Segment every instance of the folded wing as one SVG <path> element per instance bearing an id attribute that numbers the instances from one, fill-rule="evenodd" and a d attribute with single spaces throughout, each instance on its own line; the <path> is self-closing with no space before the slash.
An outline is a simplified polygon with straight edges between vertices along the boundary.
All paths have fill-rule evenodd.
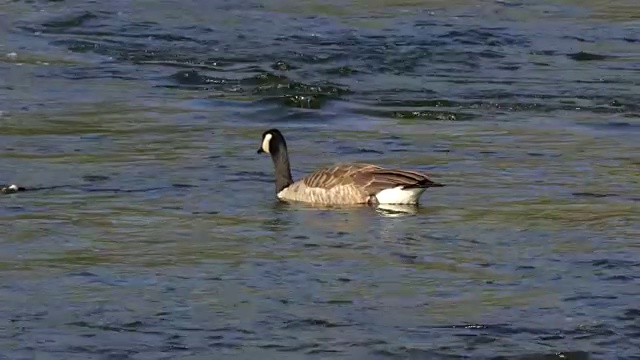
<path id="1" fill-rule="evenodd" d="M 378 166 L 370 164 L 354 163 L 356 164 L 341 164 L 319 170 L 303 179 L 303 183 L 308 187 L 328 190 L 337 186 L 347 186 L 352 185 L 362 189 L 369 195 L 374 195 L 383 190 L 393 188 L 400 186 L 404 188 L 417 188 L 440 187 L 444 185 L 432 181 L 424 174 L 414 171 L 395 169 L 388 169 Z"/>

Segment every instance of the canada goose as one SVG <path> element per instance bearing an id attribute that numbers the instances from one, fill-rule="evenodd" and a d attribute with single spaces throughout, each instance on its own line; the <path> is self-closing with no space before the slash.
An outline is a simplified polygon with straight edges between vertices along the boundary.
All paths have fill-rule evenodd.
<path id="1" fill-rule="evenodd" d="M 281 200 L 297 201 L 331 205 L 366 204 L 407 204 L 418 205 L 420 196 L 428 187 L 441 187 L 445 185 L 431 181 L 425 174 L 412 171 L 396 169 L 389 169 L 374 165 L 362 163 L 340 164 L 320 169 L 313 173 L 294 182 L 292 178 L 286 142 L 280 131 L 276 129 L 271 129 L 263 133 L 261 146 L 257 153 L 267 153 L 271 155 L 275 169 L 275 188 L 277 198 Z"/>
<path id="2" fill-rule="evenodd" d="M 22 187 L 17 186 L 17 185 L 12 184 L 10 185 L 0 185 L 0 194 L 9 194 L 21 191 L 25 191 L 26 189 Z"/>

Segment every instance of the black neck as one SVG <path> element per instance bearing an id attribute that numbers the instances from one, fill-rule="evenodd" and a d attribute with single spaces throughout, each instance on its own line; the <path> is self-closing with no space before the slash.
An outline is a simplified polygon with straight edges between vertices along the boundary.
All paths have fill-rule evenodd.
<path id="1" fill-rule="evenodd" d="M 289 159 L 287 150 L 286 145 L 280 144 L 275 150 L 271 152 L 271 156 L 274 164 L 275 170 L 275 179 L 276 193 L 278 193 L 293 183 L 290 167 Z"/>

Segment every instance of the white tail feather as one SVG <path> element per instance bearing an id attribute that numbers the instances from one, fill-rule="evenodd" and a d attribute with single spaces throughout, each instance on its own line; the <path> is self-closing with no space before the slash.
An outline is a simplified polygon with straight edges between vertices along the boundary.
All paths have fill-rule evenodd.
<path id="1" fill-rule="evenodd" d="M 383 190 L 377 193 L 376 196 L 378 203 L 383 204 L 417 204 L 421 195 L 427 188 L 415 188 L 403 189 L 402 185 L 393 188 Z"/>

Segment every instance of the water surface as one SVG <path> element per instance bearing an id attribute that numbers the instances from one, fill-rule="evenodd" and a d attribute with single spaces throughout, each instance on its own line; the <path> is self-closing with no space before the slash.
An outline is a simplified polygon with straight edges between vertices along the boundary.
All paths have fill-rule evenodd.
<path id="1" fill-rule="evenodd" d="M 187 1 L 89 2 L 71 1 L 8 1 L 0 5 L 0 180 L 39 189 L 0 197 L 0 307 L 4 327 L 0 334 L 0 356 L 12 359 L 198 359 L 216 357 L 246 358 L 489 359 L 637 359 L 639 346 L 640 194 L 640 10 L 634 1 L 547 1 L 535 3 L 512 1 L 277 1 L 269 2 Z M 368 208 L 327 209 L 275 203 L 272 165 L 268 157 L 256 155 L 262 132 L 276 126 L 287 136 L 295 177 L 338 161 L 361 161 L 426 171 L 448 187 L 428 190 L 417 213 L 400 214 Z"/>

